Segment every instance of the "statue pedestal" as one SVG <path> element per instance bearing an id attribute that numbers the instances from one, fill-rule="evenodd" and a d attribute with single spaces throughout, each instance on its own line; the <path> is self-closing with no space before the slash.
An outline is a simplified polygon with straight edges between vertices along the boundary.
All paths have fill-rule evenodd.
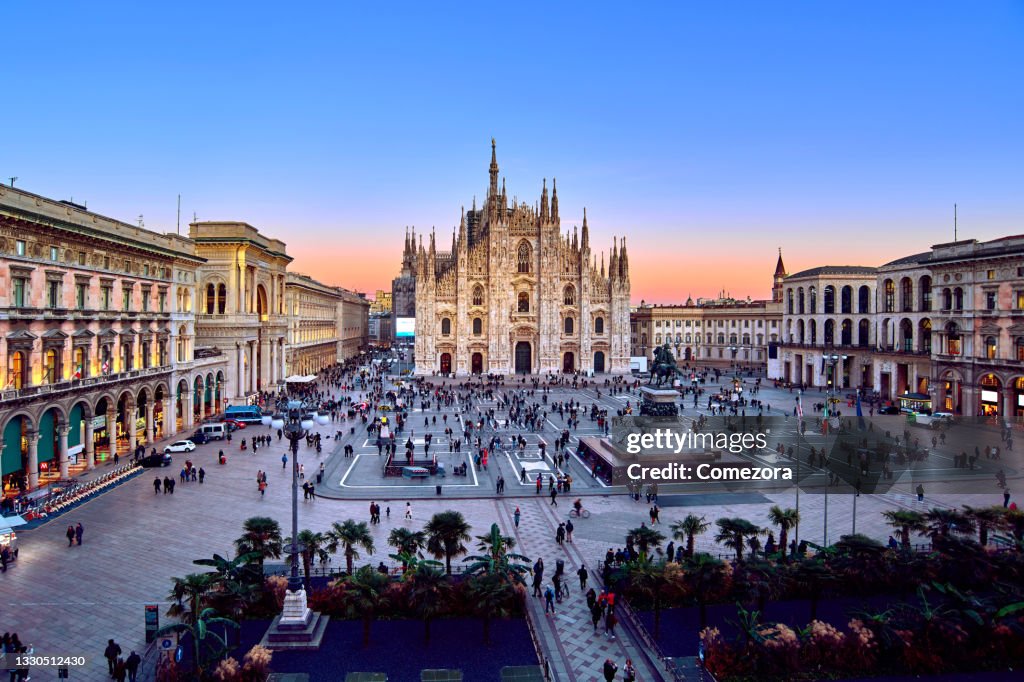
<path id="1" fill-rule="evenodd" d="M 305 589 L 286 593 L 282 614 L 275 618 L 259 645 L 275 651 L 287 650 L 298 651 L 318 650 L 330 617 L 313 612 L 308 608 Z"/>
<path id="2" fill-rule="evenodd" d="M 678 391 L 671 389 L 661 389 L 643 385 L 640 389 L 640 416 L 654 416 L 665 417 L 678 416 L 679 411 L 676 402 L 679 397 Z"/>

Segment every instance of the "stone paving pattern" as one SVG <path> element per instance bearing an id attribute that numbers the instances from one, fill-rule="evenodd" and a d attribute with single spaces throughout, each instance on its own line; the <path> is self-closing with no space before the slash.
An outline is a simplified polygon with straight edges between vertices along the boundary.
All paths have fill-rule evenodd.
<path id="1" fill-rule="evenodd" d="M 214 554 L 233 555 L 233 544 L 245 519 L 258 515 L 272 516 L 287 530 L 290 526 L 290 468 L 281 468 L 282 445 L 240 453 L 237 437 L 232 445 L 213 443 L 201 446 L 189 457 L 207 472 L 206 483 L 178 483 L 174 494 L 153 494 L 153 477 L 177 474 L 186 457 L 176 453 L 171 469 L 151 470 L 36 529 L 19 533 L 21 556 L 0 579 L 0 631 L 15 631 L 39 653 L 84 654 L 92 659 L 86 669 L 73 671 L 71 680 L 108 680 L 102 653 L 107 638 L 113 637 L 126 652 L 144 647 L 144 604 L 161 604 L 161 624 L 165 624 L 171 577 L 206 570 L 191 561 Z M 393 512 L 372 528 L 376 549 L 357 563 L 389 562 L 386 535 L 397 525 L 420 528 L 433 513 L 451 508 L 461 511 L 473 526 L 473 534 L 484 534 L 495 521 L 507 532 L 512 532 L 511 512 L 518 503 L 524 516 L 516 536 L 523 554 L 544 557 L 548 576 L 558 556 L 565 556 L 571 594 L 554 619 L 544 617 L 541 600 L 530 599 L 530 610 L 546 649 L 565 674 L 558 679 L 594 680 L 605 657 L 611 656 L 621 666 L 628 654 L 639 667 L 645 665 L 621 626 L 615 643 L 593 634 L 573 570 L 583 562 L 591 569 L 591 584 L 598 585 L 597 566 L 607 549 L 623 546 L 626 531 L 648 520 L 648 504 L 631 501 L 621 490 L 583 489 L 591 518 L 575 520 L 575 543 L 560 550 L 554 542 L 554 529 L 566 516 L 572 499 L 562 496 L 557 510 L 550 507 L 548 498 L 518 487 L 510 464 L 499 457 L 497 467 L 480 474 L 487 484 L 457 493 L 449 487 L 440 499 L 433 494 L 433 485 L 356 491 L 338 488 L 337 493 L 360 499 L 300 501 L 300 528 L 325 531 L 334 520 L 367 520 L 371 496 Z M 829 540 L 852 529 L 854 500 L 857 504 L 857 531 L 885 540 L 889 533 L 880 512 L 897 507 L 925 509 L 936 505 L 1001 504 L 1001 496 L 995 488 L 991 495 L 930 495 L 920 504 L 908 486 L 901 486 L 887 495 L 829 495 L 828 500 Z M 662 508 L 662 531 L 689 513 L 703 514 L 709 521 L 728 516 L 740 516 L 766 526 L 768 503 L 744 504 L 750 496 L 735 496 L 736 503 L 701 503 L 701 496 L 692 496 L 692 504 Z M 324 460 L 330 479 L 338 481 L 349 464 L 339 453 L 344 442 L 365 442 L 365 430 L 351 437 L 345 424 L 346 441 L 331 441 L 321 456 L 304 447 L 299 453 L 309 479 Z M 823 541 L 825 495 L 802 493 L 800 537 L 815 542 Z M 83 546 L 68 547 L 64 533 L 68 524 L 80 523 L 85 527 Z M 492 486 L 499 470 L 505 474 L 509 494 L 496 501 Z M 697 541 L 698 550 L 725 554 L 708 533 Z M 267 496 L 261 498 L 255 483 L 258 468 L 268 472 Z M 768 502 L 793 507 L 794 494 L 768 494 Z M 33 680 L 57 679 L 55 670 L 32 672 Z M 413 501 L 413 522 L 402 520 L 406 499 Z M 220 448 L 229 455 L 226 466 L 215 463 Z M 634 397 L 602 397 L 612 405 Z M 551 427 L 543 436 L 550 442 L 558 432 Z M 585 475 L 580 464 L 573 464 L 578 480 Z M 761 399 L 771 402 L 771 391 L 762 391 Z M 326 435 L 341 426 L 322 427 Z M 639 679 L 657 679 L 651 671 Z"/>

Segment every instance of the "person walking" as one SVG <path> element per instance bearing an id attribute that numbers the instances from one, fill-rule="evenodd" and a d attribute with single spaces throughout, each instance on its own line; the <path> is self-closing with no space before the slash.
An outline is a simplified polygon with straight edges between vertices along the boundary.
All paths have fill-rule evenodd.
<path id="1" fill-rule="evenodd" d="M 413 518 L 412 514 L 411 503 L 407 501 L 405 509 L 405 520 L 412 520 Z"/>
<path id="2" fill-rule="evenodd" d="M 77 545 L 81 546 L 84 532 L 84 529 L 80 521 L 76 526 L 75 530 L 75 534 Z"/>
<path id="3" fill-rule="evenodd" d="M 603 668 L 603 674 L 606 682 L 613 682 L 617 673 L 618 669 L 614 662 L 610 658 L 605 661 Z"/>
<path id="4" fill-rule="evenodd" d="M 554 601 L 555 593 L 554 588 L 549 584 L 545 589 L 544 593 L 545 605 L 545 615 L 550 611 L 553 615 L 555 612 Z"/>
<path id="5" fill-rule="evenodd" d="M 564 523 L 559 523 L 559 524 L 556 530 L 555 537 L 556 543 L 561 546 L 564 541 L 566 532 Z"/>
<path id="6" fill-rule="evenodd" d="M 919 502 L 924 502 L 924 488 L 922 484 L 919 484 L 916 489 L 917 498 Z"/>
<path id="7" fill-rule="evenodd" d="M 537 597 L 541 597 L 541 587 L 543 579 L 544 566 L 542 558 L 538 558 L 533 567 L 533 596 Z"/>
<path id="8" fill-rule="evenodd" d="M 551 506 L 557 506 L 557 488 L 552 487 L 550 491 Z"/>
<path id="9" fill-rule="evenodd" d="M 566 536 L 566 542 L 572 543 L 572 537 L 574 526 L 570 518 L 565 524 Z"/>
<path id="10" fill-rule="evenodd" d="M 65 534 L 68 540 L 68 546 L 70 547 L 74 544 L 75 536 L 75 529 L 73 525 L 69 525 Z"/>
<path id="11" fill-rule="evenodd" d="M 109 639 L 108 644 L 104 651 L 104 656 L 108 662 L 108 671 L 110 676 L 113 677 L 115 670 L 115 664 L 122 651 L 120 647 L 113 639 Z"/>
<path id="12" fill-rule="evenodd" d="M 133 649 L 125 662 L 125 666 L 128 677 L 128 682 L 136 682 L 141 662 L 141 658 Z"/>
<path id="13" fill-rule="evenodd" d="M 615 639 L 614 629 L 617 622 L 617 618 L 610 603 L 609 604 L 605 618 L 606 634 L 609 640 L 614 641 Z"/>
<path id="14" fill-rule="evenodd" d="M 514 512 L 514 524 L 516 529 L 518 529 L 520 523 L 521 515 L 521 511 L 517 505 Z"/>
<path id="15" fill-rule="evenodd" d="M 198 480 L 201 485 L 204 481 L 206 473 L 204 469 L 201 466 L 198 470 Z"/>
<path id="16" fill-rule="evenodd" d="M 588 572 L 585 566 L 581 565 L 577 572 L 579 578 L 580 584 L 580 590 L 583 591 L 586 587 L 587 582 L 588 578 Z"/>
<path id="17" fill-rule="evenodd" d="M 288 460 L 287 454 L 286 453 L 282 455 L 281 459 L 282 463 L 282 468 L 286 468 Z"/>
<path id="18" fill-rule="evenodd" d="M 159 494 L 162 486 L 162 482 L 159 476 L 157 476 L 154 481 L 153 486 L 154 484 L 154 490 L 155 494 Z"/>
<path id="19" fill-rule="evenodd" d="M 636 672 L 631 660 L 632 659 L 627 659 L 625 665 L 623 669 L 623 680 L 626 682 L 636 682 Z"/>
<path id="20" fill-rule="evenodd" d="M 603 610 L 600 604 L 595 601 L 595 602 L 590 608 L 592 624 L 593 624 L 593 632 L 596 633 L 598 625 L 600 621 L 603 614 Z"/>

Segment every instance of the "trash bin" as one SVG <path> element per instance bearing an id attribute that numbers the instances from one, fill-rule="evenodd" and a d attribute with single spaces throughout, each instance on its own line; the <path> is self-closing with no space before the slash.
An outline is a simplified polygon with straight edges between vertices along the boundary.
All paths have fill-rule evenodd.
<path id="1" fill-rule="evenodd" d="M 442 486 L 440 485 L 436 485 L 436 495 L 439 495 L 439 497 L 442 493 Z"/>
<path id="2" fill-rule="evenodd" d="M 355 427 L 351 427 L 350 429 L 350 433 L 353 434 L 355 433 Z"/>

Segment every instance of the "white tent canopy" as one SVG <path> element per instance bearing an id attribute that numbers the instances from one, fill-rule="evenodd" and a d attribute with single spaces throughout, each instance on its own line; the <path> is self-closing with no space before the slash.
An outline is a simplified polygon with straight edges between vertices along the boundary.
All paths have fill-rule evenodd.
<path id="1" fill-rule="evenodd" d="M 312 382 L 316 380 L 316 375 L 310 375 L 304 376 L 294 375 L 285 379 L 286 383 L 308 383 Z"/>

